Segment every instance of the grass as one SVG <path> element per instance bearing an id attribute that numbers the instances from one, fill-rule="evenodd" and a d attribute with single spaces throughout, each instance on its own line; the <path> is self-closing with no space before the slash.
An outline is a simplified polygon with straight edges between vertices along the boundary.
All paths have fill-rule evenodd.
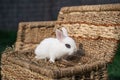
<path id="1" fill-rule="evenodd" d="M 7 46 L 11 46 L 15 43 L 16 37 L 17 32 L 15 31 L 1 31 L 0 29 L 0 52 L 4 51 L 4 50 Z"/>
<path id="2" fill-rule="evenodd" d="M 116 54 L 114 59 L 111 65 L 110 63 L 108 67 L 108 72 L 110 79 L 111 80 L 120 80 L 120 45 L 117 47 L 119 47 Z M 7 46 L 11 46 L 15 43 L 16 39 L 16 36 L 17 32 L 15 31 L 0 31 L 0 54 L 3 50 L 4 52 L 4 50 Z"/>
<path id="3" fill-rule="evenodd" d="M 120 80 L 120 43 L 118 46 L 118 50 L 117 51 L 114 59 L 111 65 L 110 63 L 108 67 L 108 72 L 110 79 L 111 80 Z"/>

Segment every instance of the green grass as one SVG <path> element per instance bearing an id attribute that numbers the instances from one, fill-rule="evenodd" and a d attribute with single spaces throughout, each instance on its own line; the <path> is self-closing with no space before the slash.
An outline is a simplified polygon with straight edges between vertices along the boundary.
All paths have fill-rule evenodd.
<path id="1" fill-rule="evenodd" d="M 11 46 L 15 43 L 16 39 L 16 36 L 17 32 L 15 31 L 1 31 L 0 29 L 0 52 L 4 51 L 4 50 L 7 46 Z"/>
<path id="2" fill-rule="evenodd" d="M 118 50 L 117 51 L 114 59 L 112 63 L 113 64 L 109 64 L 108 69 L 108 73 L 111 80 L 120 80 L 120 43 L 118 46 Z"/>
<path id="3" fill-rule="evenodd" d="M 108 72 L 110 79 L 111 80 L 120 80 L 120 44 L 114 59 L 111 65 L 110 63 L 108 67 Z M 15 42 L 16 40 L 16 36 L 17 32 L 13 31 L 0 31 L 0 54 L 3 50 L 4 52 L 4 49 L 8 46 L 12 46 Z"/>

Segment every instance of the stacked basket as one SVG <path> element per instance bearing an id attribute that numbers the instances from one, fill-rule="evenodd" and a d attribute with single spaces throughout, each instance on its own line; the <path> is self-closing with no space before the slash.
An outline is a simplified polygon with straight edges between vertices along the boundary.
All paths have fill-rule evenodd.
<path id="1" fill-rule="evenodd" d="M 57 79 L 64 80 L 82 80 L 86 79 L 99 80 L 104 80 L 108 79 L 107 74 L 107 66 L 109 62 L 111 62 L 114 56 L 117 49 L 118 44 L 120 37 L 120 4 L 108 4 L 106 5 L 98 5 L 84 6 L 66 7 L 62 8 L 60 12 L 59 11 L 58 21 L 54 22 L 55 21 L 45 22 L 24 22 L 20 23 L 18 33 L 15 49 L 16 50 L 7 51 L 3 53 L 2 58 L 2 79 L 7 79 L 14 80 L 12 79 L 19 80 L 49 80 Z M 67 29 L 70 36 L 75 39 L 75 40 L 78 45 L 82 43 L 82 49 L 84 49 L 85 55 L 80 57 L 74 56 L 74 58 L 76 58 L 71 60 L 66 63 L 62 61 L 56 61 L 55 64 L 52 64 L 43 60 L 38 60 L 38 61 L 34 59 L 34 49 L 39 42 L 45 38 L 50 37 L 54 37 L 54 31 L 56 28 L 60 28 L 64 26 Z"/>

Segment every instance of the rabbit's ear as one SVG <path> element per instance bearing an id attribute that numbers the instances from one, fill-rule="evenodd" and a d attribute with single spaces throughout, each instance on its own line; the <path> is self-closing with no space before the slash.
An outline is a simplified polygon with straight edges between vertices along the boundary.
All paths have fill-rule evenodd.
<path id="1" fill-rule="evenodd" d="M 62 31 L 64 36 L 67 37 L 68 37 L 68 35 L 67 30 L 63 27 L 62 26 Z"/>
<path id="2" fill-rule="evenodd" d="M 58 40 L 62 41 L 64 39 L 64 35 L 63 34 L 60 30 L 56 29 L 56 36 Z"/>

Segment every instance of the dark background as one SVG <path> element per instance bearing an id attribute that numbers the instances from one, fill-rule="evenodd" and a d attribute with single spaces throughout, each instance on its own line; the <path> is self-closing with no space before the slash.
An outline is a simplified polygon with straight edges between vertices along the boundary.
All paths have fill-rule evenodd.
<path id="1" fill-rule="evenodd" d="M 68 6 L 73 6 L 84 5 L 99 4 L 103 4 L 116 3 L 120 3 L 120 0 L 0 0 L 0 29 L 9 30 L 17 30 L 18 24 L 19 22 L 24 21 L 40 21 L 53 20 L 57 20 L 57 16 L 59 11 L 61 7 Z"/>

